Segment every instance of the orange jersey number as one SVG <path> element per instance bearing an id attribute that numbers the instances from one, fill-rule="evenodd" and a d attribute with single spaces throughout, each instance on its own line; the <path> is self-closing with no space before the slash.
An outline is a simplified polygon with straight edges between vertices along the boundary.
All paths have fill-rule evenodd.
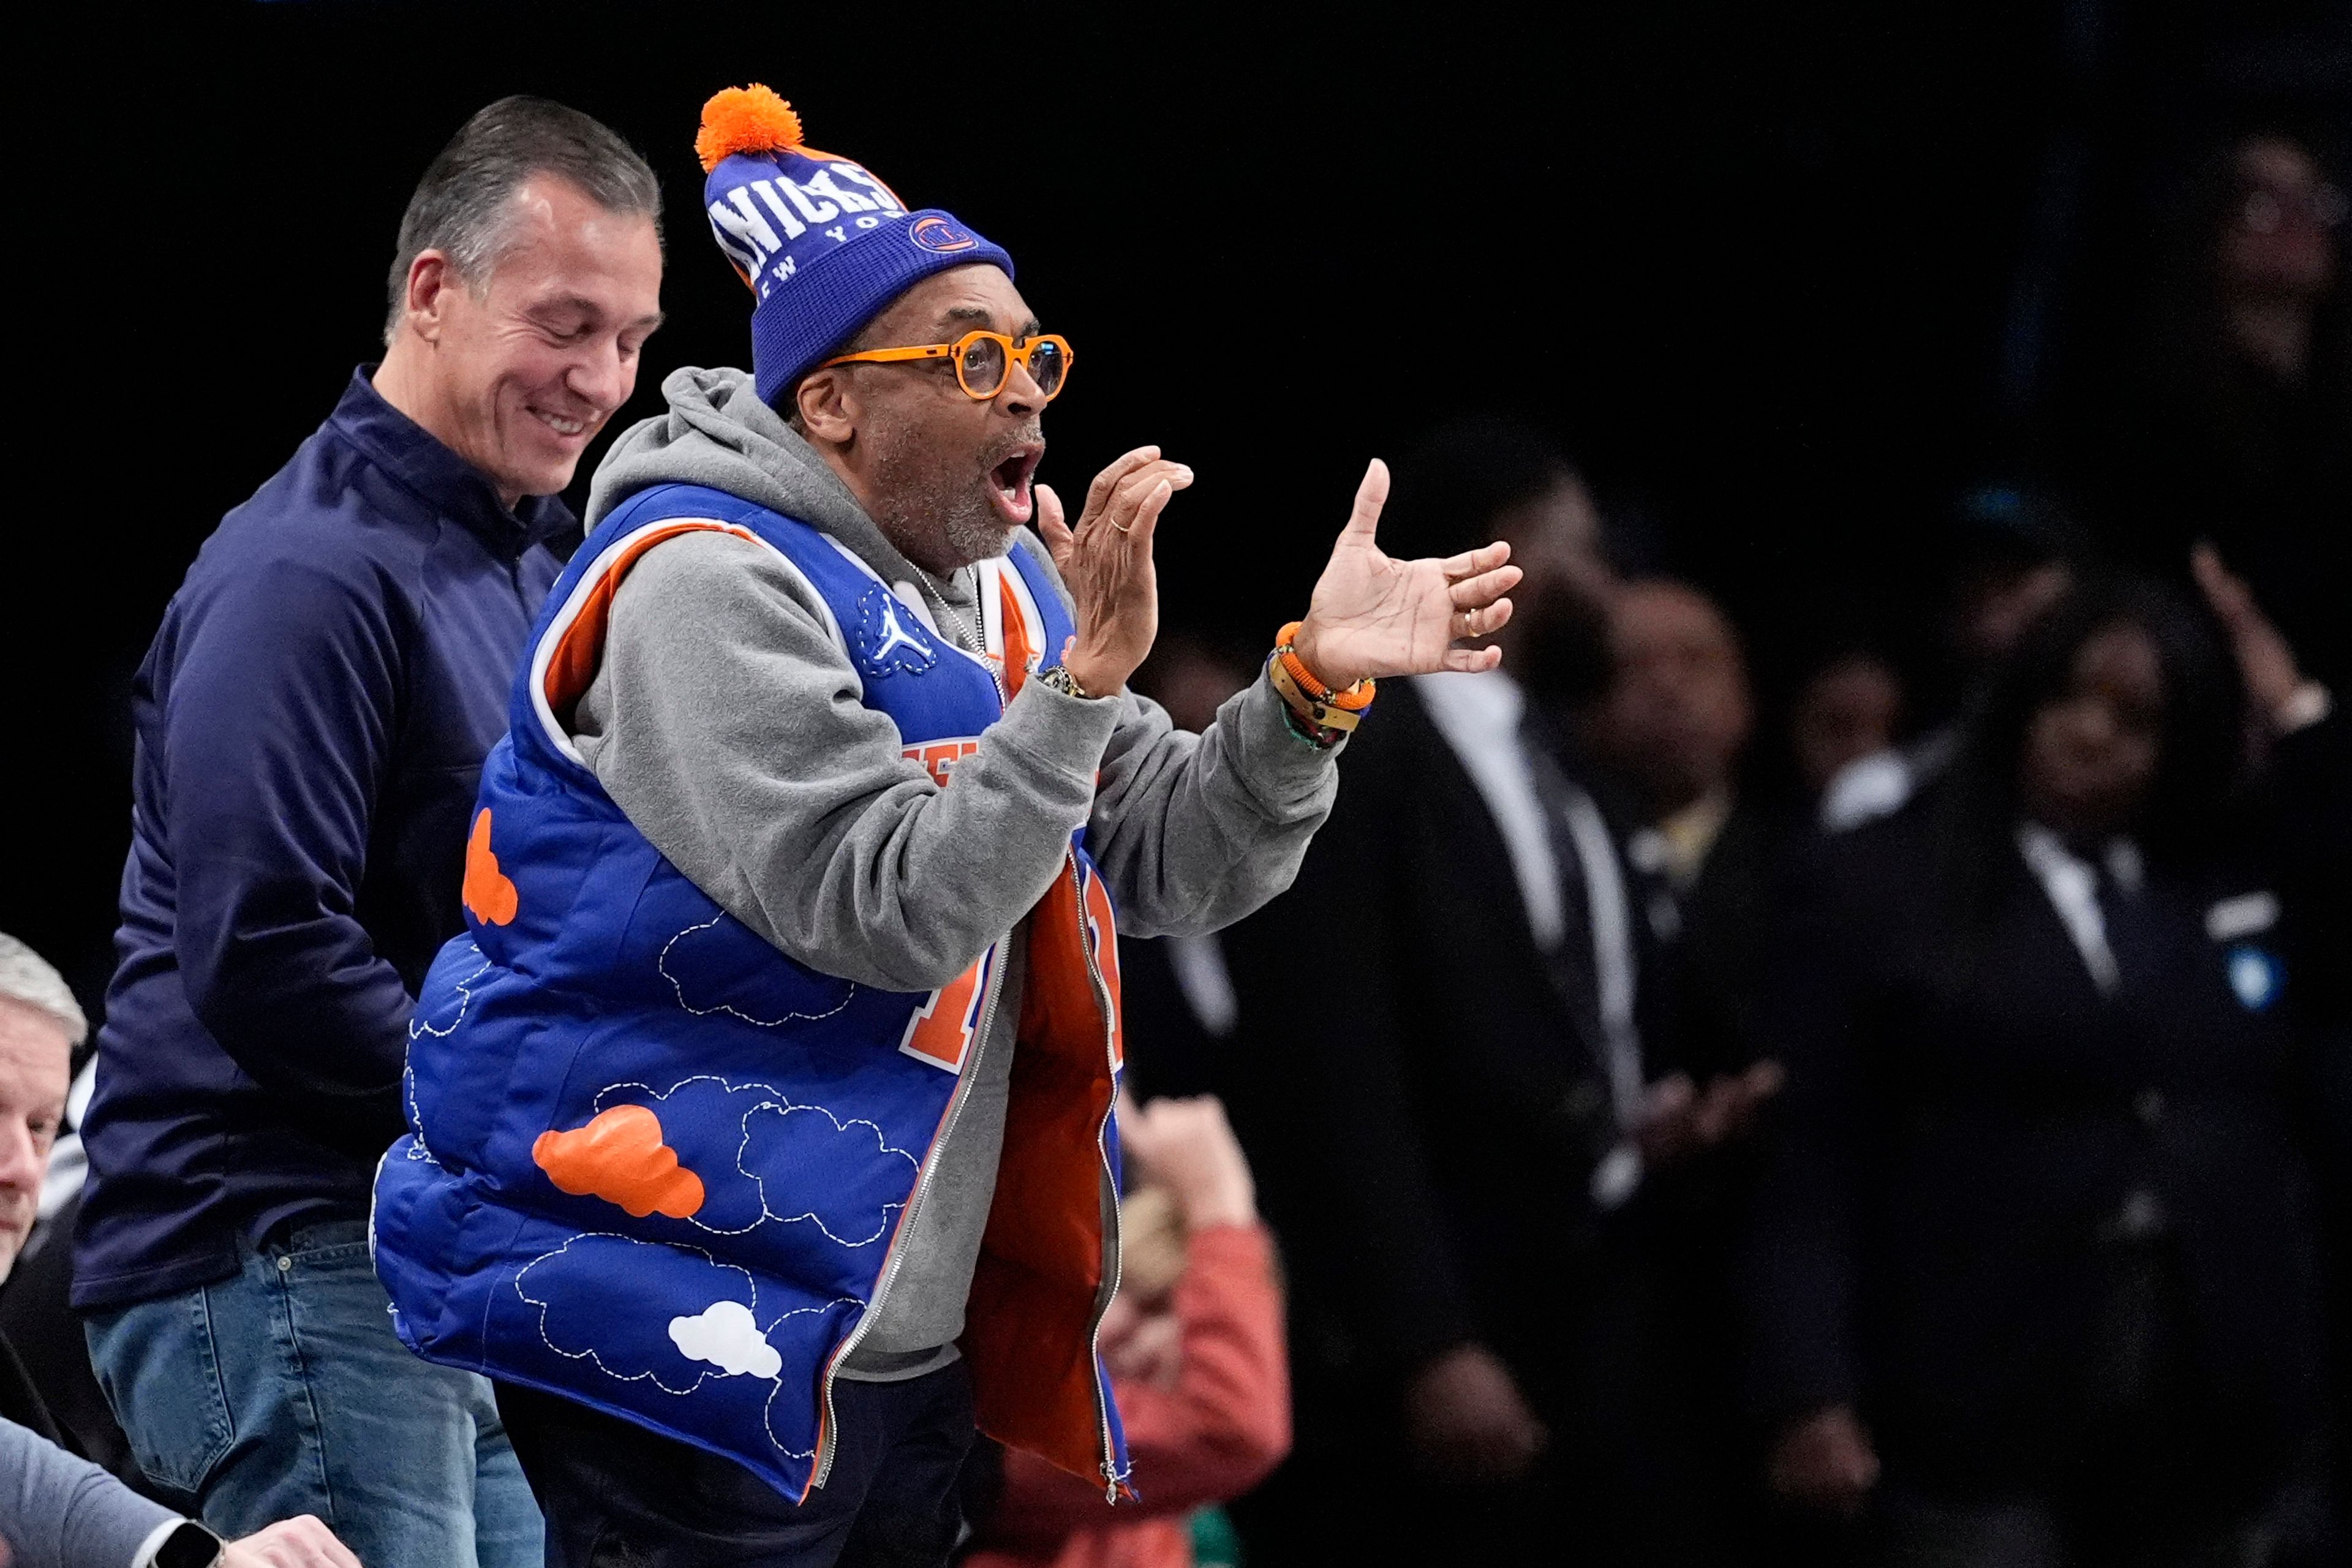
<path id="1" fill-rule="evenodd" d="M 952 1073 L 961 1073 L 975 1030 L 995 952 L 994 946 L 950 984 L 936 990 L 908 1021 L 899 1050 Z"/>

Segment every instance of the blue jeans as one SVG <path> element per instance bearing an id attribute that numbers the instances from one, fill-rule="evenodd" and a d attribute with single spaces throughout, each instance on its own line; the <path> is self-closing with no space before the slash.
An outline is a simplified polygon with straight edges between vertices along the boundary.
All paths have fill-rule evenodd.
<path id="1" fill-rule="evenodd" d="M 146 1476 L 218 1532 L 235 1539 L 296 1514 L 316 1514 L 371 1568 L 541 1568 L 543 1523 L 512 1451 L 486 1379 L 418 1360 L 397 1340 L 369 1256 L 364 1222 L 341 1221 L 298 1228 L 247 1253 L 237 1276 L 205 1287 L 89 1316 L 85 1329 L 96 1373 Z"/>

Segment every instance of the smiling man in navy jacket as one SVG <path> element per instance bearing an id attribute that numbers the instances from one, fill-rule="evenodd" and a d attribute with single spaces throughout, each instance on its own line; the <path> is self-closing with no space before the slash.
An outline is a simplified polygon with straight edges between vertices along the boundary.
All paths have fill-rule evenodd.
<path id="1" fill-rule="evenodd" d="M 121 889 L 122 927 L 86 1138 L 93 1172 L 77 1239 L 76 1293 L 100 1380 L 149 1478 L 230 1536 L 296 1512 L 323 1517 L 370 1566 L 537 1563 L 542 1529 L 484 1381 L 415 1362 L 394 1339 L 365 1245 L 371 1172 L 402 1125 L 398 1092 L 415 985 L 457 922 L 466 825 L 483 757 L 505 728 L 507 688 L 531 620 L 561 566 L 547 543 L 577 527 L 558 500 L 584 447 L 632 391 L 642 343 L 659 322 L 659 190 L 646 164 L 606 127 L 560 104 L 517 97 L 476 114 L 425 174 L 402 220 L 383 364 L 357 372 L 324 426 L 210 538 L 172 604 L 135 684 L 134 838 Z"/>

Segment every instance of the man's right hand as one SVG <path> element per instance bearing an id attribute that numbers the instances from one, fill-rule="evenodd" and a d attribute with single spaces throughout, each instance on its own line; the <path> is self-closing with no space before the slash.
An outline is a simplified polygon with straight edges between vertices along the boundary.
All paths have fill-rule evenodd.
<path id="1" fill-rule="evenodd" d="M 1037 486 L 1037 527 L 1076 605 L 1077 635 L 1062 661 L 1081 688 L 1097 698 L 1117 694 L 1150 651 L 1156 635 L 1158 612 L 1152 543 L 1158 518 L 1173 493 L 1193 482 L 1190 468 L 1163 459 L 1157 446 L 1132 450 L 1108 466 L 1093 482 L 1075 529 L 1066 523 L 1059 496 L 1048 487 Z"/>
<path id="2" fill-rule="evenodd" d="M 1523 1477 L 1549 1441 L 1548 1430 L 1528 1408 L 1507 1368 L 1488 1349 L 1475 1343 L 1458 1346 L 1428 1363 L 1410 1383 L 1404 1397 L 1409 1438 L 1426 1468 L 1451 1481 L 1476 1484 L 1501 1484 Z"/>
<path id="3" fill-rule="evenodd" d="M 222 1568 L 362 1568 L 358 1558 L 316 1516 L 303 1515 L 282 1521 L 227 1545 L 219 1559 Z"/>
<path id="4" fill-rule="evenodd" d="M 1859 1511 L 1880 1475 L 1880 1464 L 1867 1433 L 1852 1405 L 1840 1404 L 1826 1407 L 1784 1429 L 1769 1457 L 1768 1476 L 1773 1490 L 1796 1501 L 1835 1513 L 1850 1515 Z"/>

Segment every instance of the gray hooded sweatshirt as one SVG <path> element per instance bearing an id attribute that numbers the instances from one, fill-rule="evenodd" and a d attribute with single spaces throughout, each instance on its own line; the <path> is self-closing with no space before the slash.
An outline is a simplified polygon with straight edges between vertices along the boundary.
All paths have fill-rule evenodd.
<path id="1" fill-rule="evenodd" d="M 965 1067 L 967 1097 L 908 1228 L 900 1262 L 841 1372 L 872 1380 L 912 1376 L 951 1360 L 993 1190 L 1019 1008 L 1026 916 L 1060 872 L 1069 836 L 1082 825 L 1129 935 L 1207 933 L 1245 916 L 1287 886 L 1336 794 L 1335 755 L 1296 736 L 1264 679 L 1228 700 L 1204 736 L 1178 731 L 1160 707 L 1133 694 L 1084 700 L 1028 681 L 944 789 L 904 752 L 894 721 L 861 702 L 861 677 L 827 634 L 824 609 L 803 581 L 756 543 L 712 531 L 664 541 L 641 558 L 614 597 L 604 661 L 576 711 L 573 742 L 606 792 L 659 851 L 714 901 L 790 957 L 818 971 L 888 990 L 929 991 L 962 973 L 992 942 L 1011 936 L 991 1026 Z M 817 454 L 757 396 L 748 374 L 687 367 L 663 383 L 669 411 L 623 434 L 593 478 L 589 527 L 636 490 L 671 480 L 715 488 L 824 530 L 871 566 L 935 632 L 979 653 L 973 574 L 936 579 L 902 557 Z M 1046 552 L 1025 531 L 1014 539 L 1054 573 Z"/>

